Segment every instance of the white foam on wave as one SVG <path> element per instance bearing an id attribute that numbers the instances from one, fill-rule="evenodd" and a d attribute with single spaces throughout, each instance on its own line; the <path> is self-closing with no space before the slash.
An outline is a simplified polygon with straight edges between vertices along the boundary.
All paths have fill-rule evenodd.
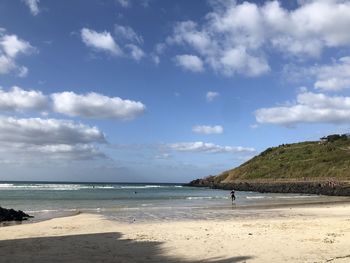
<path id="1" fill-rule="evenodd" d="M 74 212 L 79 210 L 76 209 L 44 209 L 40 210 L 24 210 L 28 213 L 43 213 L 58 212 Z"/>
<path id="2" fill-rule="evenodd" d="M 162 188 L 165 186 L 155 185 L 145 185 L 143 186 L 122 186 L 119 188 L 124 189 L 141 189 L 156 188 Z"/>
<path id="3" fill-rule="evenodd" d="M 274 197 L 268 196 L 248 196 L 245 198 L 250 199 L 271 199 Z"/>
<path id="4" fill-rule="evenodd" d="M 14 186 L 12 185 L 14 184 L 3 183 L 4 184 L 0 184 L 0 188 L 5 188 Z"/>
<path id="5" fill-rule="evenodd" d="M 109 185 L 104 186 L 98 185 L 94 185 L 72 184 L 15 184 L 4 183 L 0 184 L 0 189 L 5 190 L 46 190 L 67 191 L 71 191 L 85 189 L 118 189 L 116 187 Z"/>
<path id="6" fill-rule="evenodd" d="M 306 195 L 297 195 L 293 196 L 247 196 L 246 199 L 295 199 L 312 198 L 318 197 L 320 196 Z"/>
<path id="7" fill-rule="evenodd" d="M 278 196 L 274 198 L 279 199 L 296 199 L 311 198 L 317 198 L 321 196 L 313 195 L 304 195 L 306 196 L 301 195 L 299 196 Z"/>
<path id="8" fill-rule="evenodd" d="M 228 197 L 222 196 L 195 196 L 193 197 L 188 197 L 185 199 L 190 200 L 204 200 L 208 199 L 206 200 L 217 199 L 228 199 Z"/>
<path id="9" fill-rule="evenodd" d="M 52 184 L 0 184 L 0 188 L 3 190 L 77 190 L 85 188 L 89 188 L 89 187 L 81 185 Z"/>
<path id="10" fill-rule="evenodd" d="M 45 190 L 68 191 L 73 191 L 85 189 L 149 189 L 168 188 L 173 188 L 171 187 L 179 188 L 183 186 L 179 185 L 172 186 L 164 185 L 104 185 L 72 184 L 28 184 L 4 183 L 0 183 L 0 189 L 3 190 Z"/>

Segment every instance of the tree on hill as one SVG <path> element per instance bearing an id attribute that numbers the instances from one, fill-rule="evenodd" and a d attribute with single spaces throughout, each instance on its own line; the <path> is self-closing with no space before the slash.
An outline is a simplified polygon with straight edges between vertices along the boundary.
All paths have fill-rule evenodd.
<path id="1" fill-rule="evenodd" d="M 342 139 L 340 140 L 345 140 L 349 139 L 349 134 L 333 134 L 331 135 L 330 135 L 320 138 L 321 141 L 329 142 L 333 142 Z"/>

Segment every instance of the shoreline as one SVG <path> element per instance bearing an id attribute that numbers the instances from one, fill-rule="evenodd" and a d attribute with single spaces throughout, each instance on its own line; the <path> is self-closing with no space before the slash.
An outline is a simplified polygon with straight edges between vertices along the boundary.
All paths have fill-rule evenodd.
<path id="1" fill-rule="evenodd" d="M 258 206 L 242 207 L 236 208 L 231 206 L 211 208 L 201 208 L 204 210 L 208 209 L 209 210 L 213 209 L 214 210 L 222 211 L 226 210 L 235 211 L 244 210 L 261 211 L 263 210 L 271 212 L 278 211 L 282 211 L 286 212 L 292 209 L 307 211 L 304 209 L 329 209 L 341 207 L 349 207 L 349 222 L 350 220 L 350 201 L 340 201 L 338 202 L 328 202 L 312 203 L 280 205 L 267 205 Z M 73 219 L 80 216 L 85 217 L 96 217 L 102 220 L 113 222 L 119 224 L 139 224 L 146 225 L 155 223 L 155 221 L 136 222 L 127 222 L 111 219 L 101 213 L 88 212 L 76 211 L 78 212 L 68 215 L 63 215 L 49 218 L 45 219 L 37 220 L 30 219 L 22 221 L 22 223 L 14 221 L 8 221 L 16 223 L 6 226 L 6 227 L 23 226 L 32 225 L 59 219 L 65 220 L 66 219 Z M 185 223 L 191 221 L 216 221 L 216 219 L 199 219 L 195 220 L 191 219 L 176 219 L 172 221 L 156 221 L 156 223 L 166 224 L 174 222 L 175 223 Z M 245 217 L 245 213 L 242 217 L 238 217 L 239 220 L 243 219 L 247 220 L 251 220 L 260 219 L 260 218 Z M 233 218 L 224 219 L 224 221 L 229 220 L 237 219 L 237 217 Z M 278 218 L 279 214 L 275 214 L 273 218 Z M 1 226 L 0 230 L 4 228 L 5 226 Z M 218 218 L 219 221 L 223 220 L 222 218 Z M 306 216 L 306 214 L 302 216 Z"/>
<path id="2" fill-rule="evenodd" d="M 307 202 L 281 203 L 267 204 L 245 205 L 225 204 L 227 205 L 208 207 L 170 207 L 166 208 L 158 207 L 151 207 L 141 208 L 146 212 L 153 209 L 157 210 L 168 209 L 182 209 L 208 211 L 208 212 L 212 211 L 224 215 L 219 219 L 224 221 L 233 219 L 226 212 L 233 211 L 237 212 L 234 218 L 243 218 L 249 214 L 249 212 L 254 213 L 254 211 L 259 212 L 264 212 L 282 209 L 305 208 L 321 208 L 340 205 L 350 205 L 350 198 L 347 200 L 313 201 Z M 100 211 L 98 212 L 84 211 L 84 209 L 77 209 L 74 211 L 50 211 L 48 215 L 43 216 L 41 215 L 22 221 L 5 221 L 0 223 L 0 228 L 19 225 L 33 224 L 43 222 L 54 219 L 76 216 L 82 214 L 86 215 L 88 214 L 101 216 L 107 220 L 109 220 L 121 223 L 128 223 L 124 220 L 112 219 L 104 213 Z M 156 222 L 183 222 L 195 220 L 213 220 L 211 219 L 176 218 L 164 220 L 164 219 L 159 218 L 154 220 L 146 219 L 141 220 L 141 223 Z M 120 212 L 124 210 L 121 208 Z"/>
<path id="3" fill-rule="evenodd" d="M 348 262 L 350 251 L 350 203 L 307 207 L 290 207 L 270 209 L 268 216 L 262 217 L 252 214 L 246 217 L 223 220 L 219 219 L 209 220 L 195 220 L 185 221 L 125 223 L 109 220 L 101 215 L 84 213 L 67 217 L 56 218 L 31 224 L 24 224 L 0 228 L 0 254 L 1 262 L 60 262 L 64 261 L 87 262 L 220 262 L 323 262 L 330 260 L 334 262 Z"/>

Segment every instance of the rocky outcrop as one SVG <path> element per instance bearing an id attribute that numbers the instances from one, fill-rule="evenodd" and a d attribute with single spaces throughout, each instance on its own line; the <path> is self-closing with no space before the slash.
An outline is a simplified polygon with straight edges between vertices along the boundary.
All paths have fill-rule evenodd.
<path id="1" fill-rule="evenodd" d="M 20 210 L 17 211 L 13 209 L 8 209 L 0 207 L 0 222 L 7 221 L 22 221 L 32 217 L 32 216 L 29 215 Z"/>
<path id="2" fill-rule="evenodd" d="M 223 189 L 227 190 L 234 189 L 238 191 L 251 191 L 265 193 L 291 193 L 314 194 L 324 195 L 341 196 L 350 196 L 350 183 L 346 182 L 321 181 L 317 182 L 253 182 L 245 181 L 225 183 L 215 183 L 214 178 L 208 177 L 210 178 L 198 179 L 192 181 L 187 185 L 195 187 L 207 187 L 215 189 Z"/>

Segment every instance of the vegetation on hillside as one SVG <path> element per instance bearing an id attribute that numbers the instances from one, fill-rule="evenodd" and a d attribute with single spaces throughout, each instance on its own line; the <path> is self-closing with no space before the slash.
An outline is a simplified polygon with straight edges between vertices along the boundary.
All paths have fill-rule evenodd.
<path id="1" fill-rule="evenodd" d="M 321 138 L 320 141 L 312 141 L 290 144 L 283 144 L 277 147 L 273 147 L 269 148 L 240 166 L 231 170 L 222 173 L 214 178 L 215 183 L 224 182 L 230 182 L 238 180 L 298 180 L 302 181 L 335 179 L 346 180 L 350 180 L 350 138 L 348 134 L 339 135 L 335 134 Z"/>

